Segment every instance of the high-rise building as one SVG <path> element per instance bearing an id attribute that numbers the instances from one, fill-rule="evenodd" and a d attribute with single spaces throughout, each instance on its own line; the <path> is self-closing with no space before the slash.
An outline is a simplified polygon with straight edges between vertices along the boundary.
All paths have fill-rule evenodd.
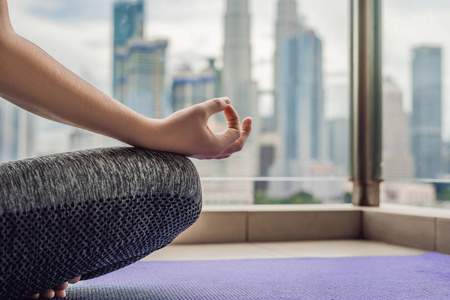
<path id="1" fill-rule="evenodd" d="M 252 67 L 250 36 L 250 25 L 249 0 L 226 0 L 225 29 L 222 81 L 222 93 L 231 99 L 235 108 L 241 116 L 256 116 L 257 112 L 256 105 L 256 92 L 254 89 L 254 83 L 252 79 Z"/>
<path id="2" fill-rule="evenodd" d="M 414 157 L 415 165 L 415 176 L 418 178 L 436 178 L 442 174 L 442 116 L 442 51 L 441 47 L 421 46 L 413 49 L 412 72 L 412 113 L 410 122 L 411 130 L 411 149 Z"/>
<path id="3" fill-rule="evenodd" d="M 143 39 L 138 38 L 129 40 L 125 46 L 119 47 L 116 51 L 116 68 L 121 73 L 122 79 L 120 82 L 116 82 L 115 89 L 121 96 L 120 101 L 132 109 L 147 117 L 160 118 L 164 117 L 163 103 L 164 99 L 165 71 L 167 40 L 148 41 Z"/>
<path id="4" fill-rule="evenodd" d="M 297 0 L 279 0 L 277 7 L 276 32 L 275 46 L 274 61 L 274 108 L 273 117 L 274 119 L 273 124 L 277 126 L 279 116 L 278 107 L 277 103 L 278 99 L 280 80 L 280 68 L 282 49 L 283 44 L 285 40 L 293 35 L 297 32 L 300 25 L 298 16 L 297 11 Z"/>
<path id="5" fill-rule="evenodd" d="M 215 68 L 214 59 L 209 59 L 209 63 L 208 68 L 199 74 L 193 73 L 190 67 L 185 66 L 174 76 L 172 86 L 172 106 L 174 111 L 182 109 L 204 101 L 210 99 L 217 97 L 221 94 L 218 89 L 219 86 L 218 81 L 220 80 L 219 71 Z"/>
<path id="6" fill-rule="evenodd" d="M 113 94 L 114 98 L 122 102 L 124 98 L 123 89 L 123 83 L 126 79 L 121 68 L 119 66 L 123 57 L 121 48 L 125 46 L 130 39 L 135 38 L 144 38 L 144 0 L 119 0 L 114 3 L 114 41 L 113 48 L 114 52 L 113 75 Z"/>
<path id="7" fill-rule="evenodd" d="M 323 147 L 324 119 L 324 109 L 322 59 L 322 42 L 312 30 L 300 29 L 296 35 L 286 40 L 282 56 L 279 101 L 278 100 L 280 114 L 285 117 L 279 119 L 279 127 L 282 138 L 283 150 L 282 157 L 287 160 L 299 162 L 304 167 L 299 172 L 305 172 L 307 166 L 312 160 L 325 160 Z"/>
<path id="8" fill-rule="evenodd" d="M 148 117 L 161 118 L 165 117 L 164 98 L 164 87 L 167 40 L 161 40 L 151 41 L 144 39 L 144 0 L 119 0 L 114 3 L 114 39 L 113 94 L 116 99 L 138 112 Z"/>
<path id="9" fill-rule="evenodd" d="M 126 51 L 124 63 L 124 72 L 126 79 L 124 87 L 125 96 L 123 103 L 134 110 L 146 116 L 156 118 L 164 118 L 164 112 L 163 105 L 164 97 L 166 50 L 168 44 L 167 40 L 161 40 L 149 41 L 141 39 L 132 39 L 127 44 L 125 49 Z"/>
<path id="10" fill-rule="evenodd" d="M 114 46 L 124 46 L 129 39 L 138 37 L 142 38 L 144 33 L 144 0 L 117 0 L 114 5 Z"/>
<path id="11" fill-rule="evenodd" d="M 249 116 L 253 117 L 252 134 L 246 144 L 245 148 L 238 155 L 234 155 L 219 164 L 214 164 L 214 168 L 205 173 L 226 176 L 250 177 L 259 175 L 259 127 L 257 105 L 257 89 L 256 84 L 252 79 L 252 63 L 250 37 L 250 17 L 248 0 L 226 0 L 226 7 L 224 27 L 223 67 L 221 74 L 220 96 L 226 96 L 230 98 L 233 106 L 242 118 Z M 254 197 L 254 186 L 253 182 L 245 180 L 239 183 L 235 182 L 224 185 L 218 182 L 212 182 L 204 186 L 206 192 L 211 195 L 210 199 L 215 203 L 252 204 Z M 212 121 L 220 125 L 222 118 L 217 118 Z M 223 193 L 224 188 L 231 192 Z M 200 174 L 202 174 L 203 167 L 200 167 Z"/>
<path id="12" fill-rule="evenodd" d="M 246 149 L 257 148 L 256 141 L 259 135 L 259 122 L 257 106 L 257 86 L 252 77 L 252 62 L 250 38 L 251 37 L 250 26 L 249 0 L 226 0 L 226 9 L 224 26 L 223 68 L 221 74 L 221 94 L 230 98 L 234 107 L 241 117 L 245 117 L 249 116 L 253 117 L 253 133 L 250 137 Z M 257 167 L 252 168 L 252 173 L 257 172 Z"/>
<path id="13" fill-rule="evenodd" d="M 386 181 L 393 181 L 401 179 L 411 179 L 414 175 L 414 163 L 410 147 L 410 138 L 408 122 L 408 117 L 403 108 L 402 92 L 392 79 L 386 78 L 383 83 L 383 143 L 383 147 L 382 152 L 383 156 L 382 169 L 383 179 Z"/>
<path id="14" fill-rule="evenodd" d="M 330 170 L 329 166 L 324 166 L 327 151 L 325 141 L 326 137 L 325 132 L 322 59 L 322 42 L 312 30 L 300 27 L 295 35 L 285 40 L 282 50 L 280 68 L 280 79 L 278 105 L 279 114 L 284 117 L 278 119 L 278 129 L 281 139 L 280 153 L 271 171 L 272 176 L 308 176 L 317 174 L 318 170 Z M 283 194 L 288 194 L 303 187 L 299 185 L 287 182 L 279 191 Z"/>

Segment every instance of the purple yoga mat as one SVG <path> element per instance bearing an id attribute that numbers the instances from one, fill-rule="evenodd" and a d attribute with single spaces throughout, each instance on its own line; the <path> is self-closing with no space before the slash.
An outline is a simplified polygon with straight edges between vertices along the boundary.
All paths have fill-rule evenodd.
<path id="1" fill-rule="evenodd" d="M 409 256 L 332 258 L 253 259 L 249 260 L 142 262 L 138 262 L 130 266 L 99 278 L 81 282 L 68 288 L 68 300 L 89 299 L 101 300 L 136 299 L 428 299 L 450 299 L 450 256 L 434 253 L 428 253 L 423 255 Z"/>

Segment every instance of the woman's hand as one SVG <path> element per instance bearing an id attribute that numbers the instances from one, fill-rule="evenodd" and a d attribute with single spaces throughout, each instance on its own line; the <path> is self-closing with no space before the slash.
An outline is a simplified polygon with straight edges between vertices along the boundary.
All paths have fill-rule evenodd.
<path id="1" fill-rule="evenodd" d="M 174 152 L 200 159 L 215 159 L 227 158 L 233 153 L 242 149 L 251 131 L 252 118 L 245 118 L 241 126 L 238 114 L 231 105 L 229 98 L 216 98 L 176 112 L 163 120 L 161 124 L 162 134 L 164 138 L 163 144 L 167 147 L 166 151 Z M 227 121 L 227 129 L 223 132 L 217 134 L 211 131 L 207 124 L 209 119 L 212 115 L 223 111 Z"/>

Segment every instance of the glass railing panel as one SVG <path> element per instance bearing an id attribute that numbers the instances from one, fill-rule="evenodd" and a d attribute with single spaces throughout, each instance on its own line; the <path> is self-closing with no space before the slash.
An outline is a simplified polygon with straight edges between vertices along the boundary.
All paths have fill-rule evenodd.
<path id="1" fill-rule="evenodd" d="M 448 109 L 449 79 L 450 61 L 445 59 L 446 53 L 450 47 L 450 39 L 445 29 L 450 23 L 450 3 L 445 1 L 427 1 L 423 0 L 413 1 L 391 0 L 384 2 L 384 47 L 383 120 L 383 177 L 385 181 L 382 188 L 382 201 L 415 205 L 447 207 L 450 172 L 450 153 L 449 149 L 450 127 L 447 116 Z"/>
<path id="2" fill-rule="evenodd" d="M 323 199 L 319 191 L 336 190 L 332 183 L 298 181 L 294 178 L 348 177 L 348 165 L 349 13 L 349 1 L 304 0 L 222 1 L 195 0 L 171 2 L 163 0 L 87 1 L 72 1 L 57 0 L 48 2 L 9 1 L 11 18 L 17 33 L 32 41 L 78 75 L 102 91 L 142 114 L 154 118 L 163 118 L 175 111 L 218 96 L 228 96 L 242 119 L 248 116 L 253 117 L 253 131 L 244 149 L 227 160 L 213 161 L 193 160 L 211 193 L 226 194 L 236 202 L 256 203 L 288 198 L 304 191 L 311 191 L 313 199 Z M 85 131 L 24 114 L 1 99 L 0 106 L 0 160 L 5 161 L 27 157 L 96 147 L 121 145 L 113 140 Z M 269 179 L 234 181 L 207 181 L 211 178 L 243 177 L 252 178 L 281 177 L 285 182 Z M 226 126 L 222 115 L 210 119 L 208 126 L 214 131 L 222 131 Z M 308 184 L 321 185 L 321 188 L 310 188 Z M 283 190 L 285 195 L 278 195 L 278 190 Z"/>

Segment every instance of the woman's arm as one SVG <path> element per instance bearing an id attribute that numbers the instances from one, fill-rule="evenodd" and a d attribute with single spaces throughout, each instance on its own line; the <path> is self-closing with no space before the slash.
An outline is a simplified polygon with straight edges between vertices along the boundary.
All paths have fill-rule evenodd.
<path id="1" fill-rule="evenodd" d="M 132 145 L 157 150 L 175 152 L 199 158 L 220 158 L 227 157 L 242 148 L 251 130 L 251 119 L 247 118 L 240 127 L 239 117 L 226 98 L 213 99 L 178 112 L 163 120 L 146 118 L 103 93 L 77 76 L 60 64 L 38 47 L 15 33 L 10 23 L 6 0 L 0 0 L 0 96 L 17 105 L 31 112 L 52 120 L 93 131 L 119 140 Z M 223 111 L 228 121 L 228 129 L 220 134 L 214 134 L 207 126 L 207 120 L 212 114 Z"/>

